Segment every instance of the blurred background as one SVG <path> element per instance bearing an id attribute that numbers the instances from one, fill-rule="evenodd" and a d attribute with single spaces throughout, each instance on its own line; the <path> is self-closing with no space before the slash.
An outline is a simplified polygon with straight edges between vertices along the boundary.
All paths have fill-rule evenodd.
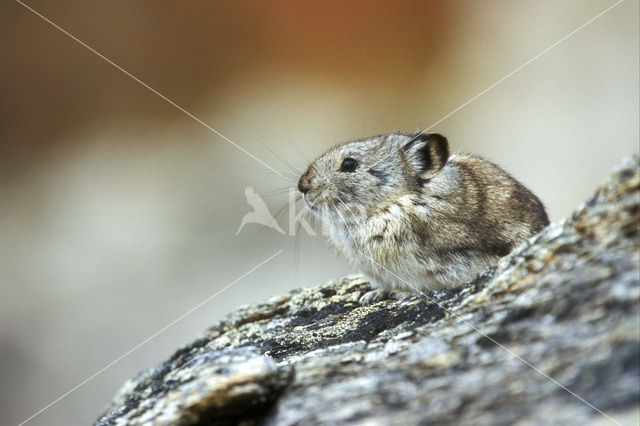
<path id="1" fill-rule="evenodd" d="M 288 203 L 285 188 L 295 185 L 295 175 L 286 162 L 303 171 L 307 162 L 337 142 L 398 130 L 411 132 L 431 125 L 614 3 L 606 0 L 526 1 L 239 1 L 29 1 L 25 3 L 288 177 L 278 176 L 16 2 L 0 2 L 0 367 L 0 424 L 15 424 L 24 420 L 276 252 L 284 252 L 33 419 L 30 425 L 83 424 L 91 423 L 125 380 L 158 362 L 239 305 L 259 302 L 296 287 L 317 285 L 353 271 L 330 251 L 323 236 L 284 235 L 252 223 L 236 235 L 242 217 L 253 209 L 245 202 L 245 185 L 263 194 L 272 214 Z M 591 194 L 623 156 L 638 152 L 638 1 L 627 0 L 433 128 L 447 136 L 453 149 L 475 152 L 502 165 L 541 196 L 554 220 L 562 219 Z M 289 231 L 288 210 L 279 219 L 282 229 Z"/>

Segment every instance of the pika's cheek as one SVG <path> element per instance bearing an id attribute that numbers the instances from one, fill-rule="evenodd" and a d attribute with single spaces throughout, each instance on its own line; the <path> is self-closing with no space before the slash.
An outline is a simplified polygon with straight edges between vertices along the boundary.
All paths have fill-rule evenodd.
<path id="1" fill-rule="evenodd" d="M 320 188 L 316 187 L 311 187 L 309 191 L 305 195 L 306 201 L 311 205 L 315 207 L 322 207 L 326 205 L 330 199 L 329 192 L 325 189 Z"/>
<path id="2" fill-rule="evenodd" d="M 343 202 L 354 202 L 357 197 L 356 191 L 351 187 L 347 186 L 340 186 L 341 187 L 338 187 L 336 193 L 335 191 L 336 198 Z"/>

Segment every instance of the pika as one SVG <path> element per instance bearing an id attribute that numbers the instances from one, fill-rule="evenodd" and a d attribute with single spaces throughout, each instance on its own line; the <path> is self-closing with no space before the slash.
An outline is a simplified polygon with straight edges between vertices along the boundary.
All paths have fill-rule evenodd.
<path id="1" fill-rule="evenodd" d="M 360 298 L 362 304 L 424 291 L 457 286 L 471 280 L 521 243 L 547 226 L 549 222 L 544 205 L 531 191 L 498 166 L 475 155 L 460 154 L 450 155 L 448 140 L 438 133 L 390 133 L 336 145 L 312 162 L 298 181 L 298 188 L 308 208 L 328 226 L 330 241 L 337 251 L 363 272 L 375 289 Z"/>

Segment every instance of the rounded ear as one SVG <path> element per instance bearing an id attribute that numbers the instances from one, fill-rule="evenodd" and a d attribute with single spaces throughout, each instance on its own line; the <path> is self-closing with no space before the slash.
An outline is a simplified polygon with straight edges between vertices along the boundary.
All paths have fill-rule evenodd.
<path id="1" fill-rule="evenodd" d="M 419 178 L 423 180 L 428 180 L 435 176 L 445 165 L 449 157 L 449 148 L 447 139 L 442 135 L 435 133 L 419 133 L 411 138 L 403 147 Z"/>

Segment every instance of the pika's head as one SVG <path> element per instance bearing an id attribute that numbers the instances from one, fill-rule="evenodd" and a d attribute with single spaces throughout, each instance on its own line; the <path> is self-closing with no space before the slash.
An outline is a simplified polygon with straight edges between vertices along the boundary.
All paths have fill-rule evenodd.
<path id="1" fill-rule="evenodd" d="M 391 201 L 407 194 L 420 192 L 424 183 L 433 178 L 445 165 L 449 157 L 448 139 L 441 135 L 433 133 L 419 133 L 413 136 L 401 133 L 392 133 L 354 141 L 334 146 L 311 163 L 298 182 L 298 189 L 303 194 L 303 198 L 314 214 L 321 216 L 338 210 L 367 215 L 374 211 L 383 203 Z"/>

